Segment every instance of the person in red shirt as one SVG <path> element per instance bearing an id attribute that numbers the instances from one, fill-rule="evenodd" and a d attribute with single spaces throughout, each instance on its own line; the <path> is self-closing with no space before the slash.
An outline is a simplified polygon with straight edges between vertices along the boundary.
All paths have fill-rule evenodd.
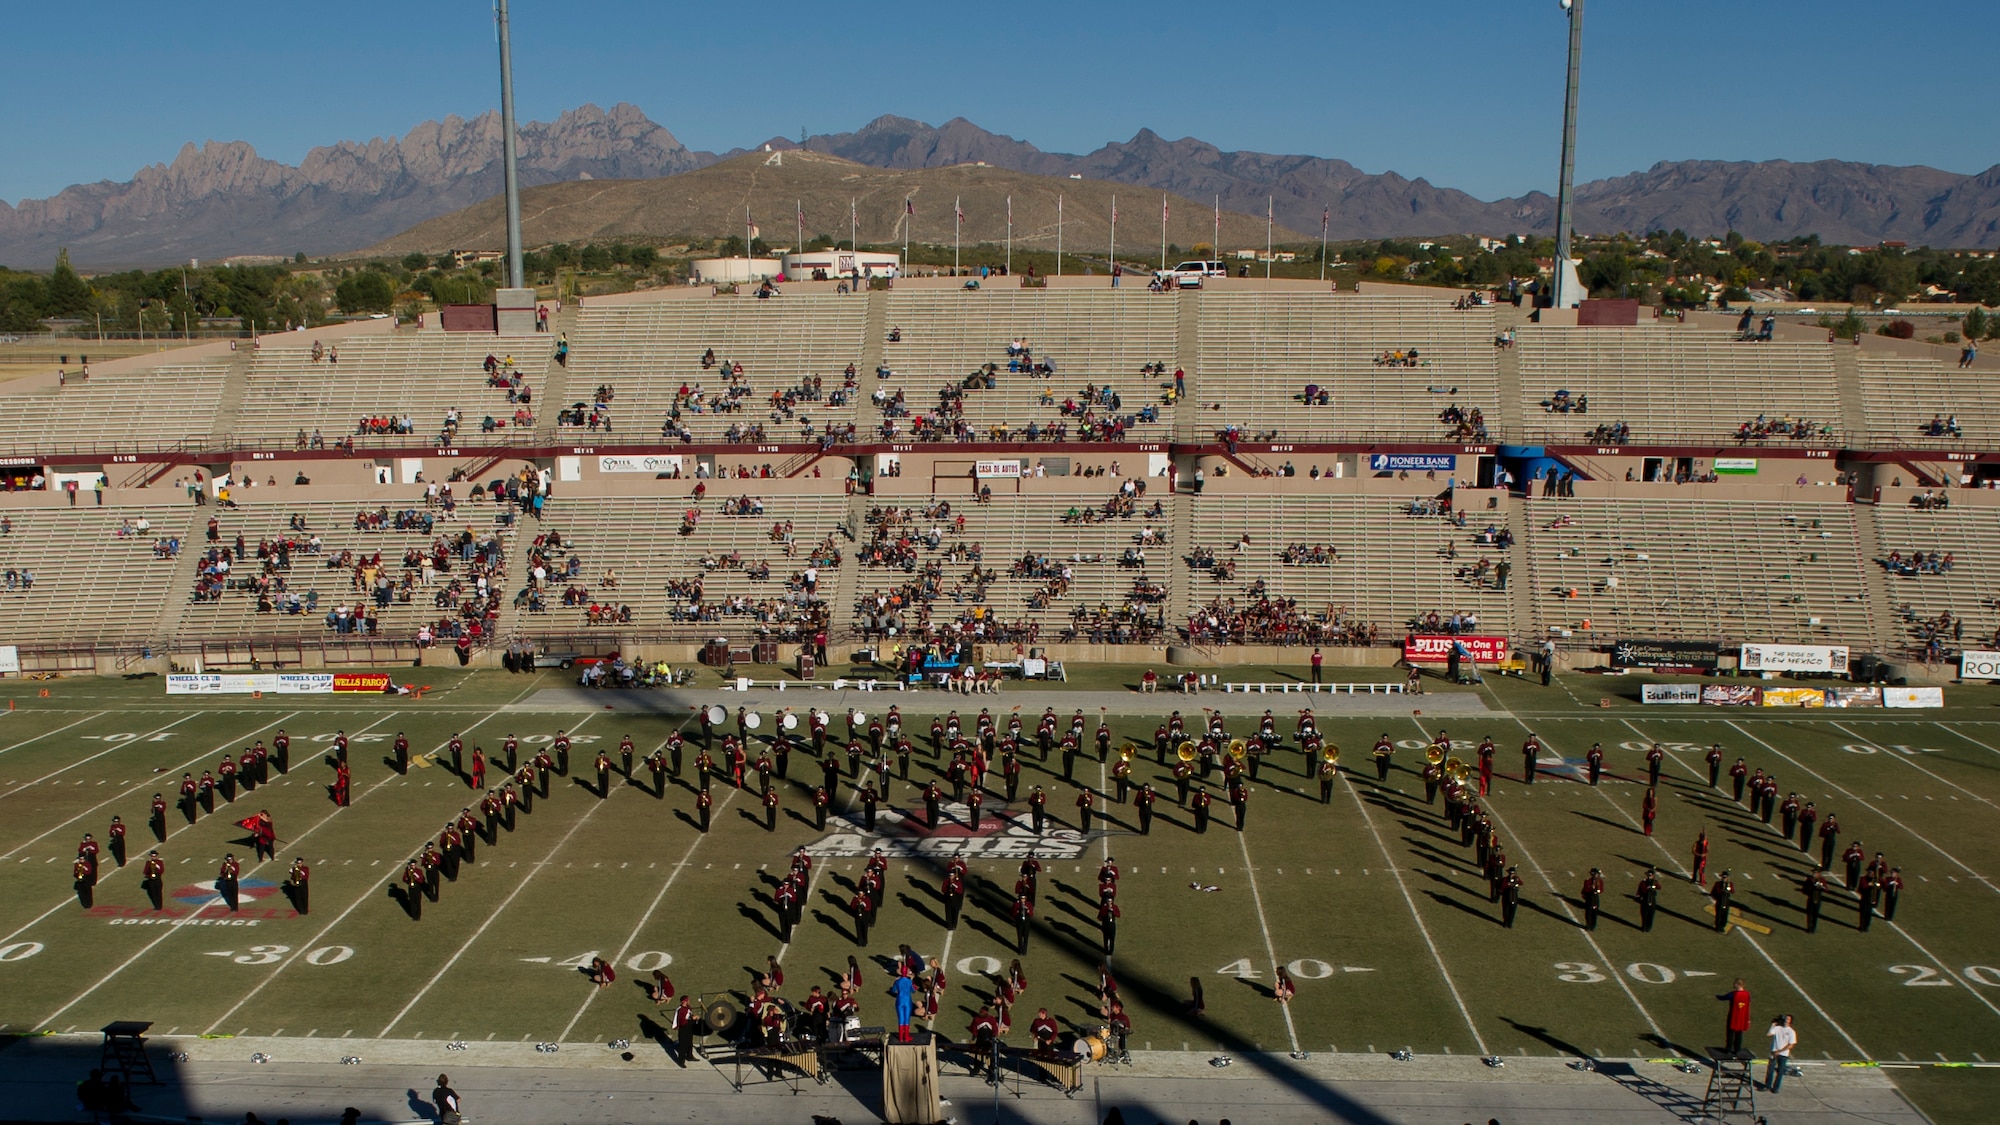
<path id="1" fill-rule="evenodd" d="M 1725 1031 L 1725 1051 L 1742 1052 L 1744 1035 L 1750 1025 L 1751 1015 L 1751 995 L 1743 979 L 1737 977 L 1731 990 L 1716 997 L 1727 1004 Z"/>
<path id="2" fill-rule="evenodd" d="M 470 787 L 476 790 L 484 789 L 486 766 L 486 760 L 482 749 L 475 745 L 471 761 L 471 768 L 469 782 Z"/>
<path id="3" fill-rule="evenodd" d="M 1055 1042 L 1059 1034 L 1059 1026 L 1044 1006 L 1038 1009 L 1036 1016 L 1029 1026 L 1030 1033 L 1036 1044 L 1037 1049 L 1046 1052 L 1054 1049 Z"/>
<path id="4" fill-rule="evenodd" d="M 275 830 L 271 814 L 266 810 L 261 810 L 253 817 L 246 819 L 252 822 L 245 826 L 251 833 L 255 858 L 260 860 L 265 859 L 275 860 Z"/>
<path id="5" fill-rule="evenodd" d="M 238 911 L 240 900 L 240 863 L 231 853 L 226 855 L 220 866 L 216 883 L 216 889 L 231 913 Z"/>
<path id="6" fill-rule="evenodd" d="M 348 765 L 344 762 L 336 763 L 332 792 L 333 800 L 337 808 L 344 808 L 350 805 L 351 779 Z"/>
<path id="7" fill-rule="evenodd" d="M 167 803 L 162 793 L 156 792 L 152 798 L 149 817 L 149 826 L 155 836 L 157 842 L 165 842 L 168 832 L 166 815 Z"/>
<path id="8" fill-rule="evenodd" d="M 1648 788 L 1643 796 L 1641 815 L 1644 834 L 1649 837 L 1652 835 L 1654 822 L 1657 815 L 1657 795 L 1654 789 Z"/>
<path id="9" fill-rule="evenodd" d="M 163 909 L 163 886 L 165 865 L 157 850 L 152 850 L 149 854 L 142 868 L 142 879 L 141 884 L 155 911 Z"/>
<path id="10" fill-rule="evenodd" d="M 309 914 L 309 889 L 310 869 L 303 857 L 296 857 L 289 870 L 285 885 L 286 891 L 299 915 Z"/>
<path id="11" fill-rule="evenodd" d="M 1691 881 L 1698 885 L 1705 884 L 1705 871 L 1710 853 L 1710 844 L 1703 829 L 1693 847 L 1693 866 L 1691 874 Z"/>

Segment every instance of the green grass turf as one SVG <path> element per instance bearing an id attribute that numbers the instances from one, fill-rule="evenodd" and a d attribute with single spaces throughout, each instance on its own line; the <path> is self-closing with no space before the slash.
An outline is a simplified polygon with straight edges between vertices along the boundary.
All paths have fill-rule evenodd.
<path id="1" fill-rule="evenodd" d="M 2000 939 L 1993 931 L 2000 754 L 2000 691 L 1950 687 L 1947 711 L 1768 711 L 1638 707 L 1635 680 L 1571 677 L 1553 687 L 1498 680 L 1483 691 L 1495 714 L 1443 719 L 1463 756 L 1487 733 L 1503 748 L 1491 806 L 1527 891 L 1517 928 L 1502 930 L 1466 850 L 1422 797 L 1416 749 L 1400 749 L 1390 782 L 1378 786 L 1366 750 L 1380 731 L 1414 747 L 1438 731 L 1433 715 L 1321 720 L 1349 769 L 1325 808 L 1296 751 L 1276 754 L 1255 788 L 1247 833 L 1234 832 L 1225 804 L 1202 836 L 1149 756 L 1136 772 L 1159 782 L 1162 815 L 1142 838 L 1131 810 L 1046 871 L 1015 1041 L 1038 1005 L 1082 1027 L 1095 1024 L 1095 868 L 1107 852 L 1124 868 L 1117 971 L 1135 1019 L 1135 1048 L 1665 1056 L 1695 1053 L 1720 1039 L 1721 993 L 1737 975 L 1751 982 L 1758 1026 L 1780 1010 L 1798 1016 L 1801 1061 L 1974 1062 L 2000 1058 Z M 674 720 L 637 714 L 633 697 L 606 692 L 607 711 L 535 711 L 531 693 L 566 680 L 427 670 L 428 698 L 166 698 L 159 681 L 58 681 L 45 701 L 21 686 L 0 727 L 0 1032 L 90 1030 L 114 1019 L 152 1019 L 158 1032 L 587 1042 L 637 1036 L 652 1010 L 636 983 L 662 963 L 684 991 L 745 996 L 751 970 L 781 950 L 765 895 L 793 848 L 816 840 L 805 789 L 819 772 L 796 756 L 776 832 L 766 832 L 753 796 L 718 787 L 713 831 L 695 832 L 689 786 L 614 783 L 608 801 L 580 786 L 595 750 L 630 732 L 644 755 L 665 738 Z M 861 858 L 822 859 L 803 925 L 783 954 L 790 995 L 824 983 L 855 953 L 882 986 L 883 960 L 905 941 L 953 970 L 941 1031 L 959 1036 L 990 985 L 980 975 L 1012 959 L 1013 925 L 983 904 L 947 933 L 930 859 L 893 860 L 886 904 L 866 951 L 854 947 L 843 909 Z M 441 765 L 397 775 L 381 761 L 399 728 L 421 755 L 458 731 L 492 751 L 510 730 L 531 741 L 561 727 L 579 736 L 571 772 L 412 923 L 387 892 L 402 863 L 473 795 Z M 205 883 L 227 848 L 246 858 L 246 879 L 277 882 L 294 853 L 314 863 L 313 914 L 298 918 L 275 893 L 212 925 L 152 925 L 137 882 L 148 796 L 283 724 L 294 736 L 293 774 L 188 827 L 172 816 L 169 886 Z M 1805 857 L 1703 777 L 1702 749 L 1714 740 L 1840 815 L 1845 834 L 1901 865 L 1910 883 L 1897 923 L 1858 933 L 1845 898 L 1833 895 L 1818 935 L 1803 934 L 1796 883 Z M 112 812 L 130 824 L 132 868 L 106 875 L 90 913 L 70 893 L 68 863 L 84 830 L 103 838 Z M 1701 891 L 1677 876 L 1704 828 L 1755 929 L 1714 934 Z M 1938 1120 L 1967 1120 L 1984 1072 L 1896 1071 Z M 1558 771 L 1524 788 L 1517 749 L 1529 728 L 1543 737 L 1545 769 L 1603 742 L 1611 775 L 1595 790 Z M 339 727 L 354 735 L 355 805 L 336 814 L 325 795 L 331 771 L 310 748 Z M 1670 750 L 1656 836 L 1637 832 L 1644 745 L 1657 738 Z M 278 863 L 252 867 L 233 820 L 268 807 L 285 842 Z M 1245 734 L 1268 702 L 1288 733 L 1300 697 L 1203 696 Z M 1671 877 L 1656 931 L 1639 933 L 1629 893 L 1647 863 Z M 1609 879 L 1607 918 L 1586 933 L 1575 894 L 1592 865 Z M 1071 825 L 1074 792 L 1028 751 L 1025 784 L 1047 785 L 1052 815 Z M 596 953 L 620 962 L 621 981 L 598 993 L 571 967 Z M 899 695 L 921 745 L 927 708 L 981 701 Z M 1288 1011 L 1269 996 L 1274 964 L 1291 964 L 1300 992 Z M 1073 671 L 1072 688 L 1134 682 L 1135 668 Z M 1015 859 L 974 859 L 974 875 L 1011 888 Z M 890 1008 L 876 986 L 864 991 L 864 1023 L 885 1023 Z M 1151 739 L 1151 721 L 1114 720 L 1115 740 Z M 1206 1016 L 1184 1011 L 1191 975 L 1205 982 Z M 1106 768 L 1085 755 L 1078 779 L 1102 787 Z M 927 779 L 939 765 L 920 749 L 911 780 Z M 891 804 L 914 805 L 912 785 L 895 783 Z"/>

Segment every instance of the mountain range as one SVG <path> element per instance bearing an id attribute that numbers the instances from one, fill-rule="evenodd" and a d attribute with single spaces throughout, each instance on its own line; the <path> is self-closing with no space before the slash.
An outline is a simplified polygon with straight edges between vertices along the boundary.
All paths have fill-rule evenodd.
<path id="1" fill-rule="evenodd" d="M 880 169 L 915 170 L 978 164 L 1045 177 L 1076 177 L 1155 190 L 1262 219 L 1268 205 L 1280 226 L 1315 236 L 1325 209 L 1329 235 L 1335 239 L 1546 232 L 1554 226 L 1554 198 L 1544 193 L 1491 201 L 1393 172 L 1370 174 L 1336 158 L 1223 150 L 1198 139 L 1168 140 L 1149 130 L 1081 155 L 1048 152 L 957 118 L 938 126 L 900 117 L 882 116 L 854 132 L 769 141 L 724 154 L 691 150 L 635 106 L 620 103 L 607 111 L 591 104 L 519 129 L 523 186 L 590 180 L 657 179 L 700 169 L 747 151 L 803 149 Z M 489 114 L 420 124 L 400 138 L 342 142 L 313 149 L 297 167 L 263 158 L 246 142 L 188 143 L 170 163 L 147 166 L 128 181 L 74 185 L 47 199 L 0 203 L 0 263 L 45 267 L 64 246 L 81 267 L 107 268 L 246 254 L 337 254 L 384 242 L 406 229 L 494 197 L 501 188 L 499 117 Z M 2000 164 L 1977 175 L 1831 160 L 1807 163 L 1690 161 L 1662 162 L 1642 172 L 1579 185 L 1576 224 L 1582 234 L 1679 228 L 1697 236 L 1735 231 L 1764 241 L 1817 233 L 1827 243 L 1870 244 L 1883 240 L 1971 248 L 2000 247 Z M 733 224 L 674 233 L 709 236 L 730 233 Z"/>

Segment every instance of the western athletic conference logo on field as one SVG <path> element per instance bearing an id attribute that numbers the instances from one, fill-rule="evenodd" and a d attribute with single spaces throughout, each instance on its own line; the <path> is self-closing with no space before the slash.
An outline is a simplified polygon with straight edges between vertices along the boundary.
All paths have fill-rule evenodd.
<path id="1" fill-rule="evenodd" d="M 969 810 L 963 803 L 941 803 L 938 826 L 926 827 L 921 816 L 899 810 L 885 809 L 878 814 L 875 833 L 866 832 L 863 819 L 846 815 L 829 818 L 830 833 L 806 848 L 815 857 L 864 857 L 879 849 L 890 858 L 946 859 L 956 856 L 972 859 L 1022 859 L 1032 856 L 1047 860 L 1075 860 L 1082 855 L 1092 835 L 1065 828 L 1051 828 L 1036 835 L 1029 812 L 1004 807 L 983 817 L 977 832 L 971 828 Z"/>

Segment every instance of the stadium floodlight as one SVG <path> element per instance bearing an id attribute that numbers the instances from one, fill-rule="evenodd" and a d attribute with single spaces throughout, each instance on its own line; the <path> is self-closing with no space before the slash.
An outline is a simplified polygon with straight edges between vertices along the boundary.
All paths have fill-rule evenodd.
<path id="1" fill-rule="evenodd" d="M 496 18 L 501 76 L 501 108 L 503 140 L 503 178 L 506 224 L 506 255 L 508 284 L 516 290 L 524 287 L 524 277 L 516 128 L 514 108 L 508 0 L 496 0 Z"/>
<path id="2" fill-rule="evenodd" d="M 1560 0 L 1569 24 L 1569 43 L 1557 216 L 1557 241 L 1553 274 L 1553 308 L 1570 308 L 1580 304 L 1586 293 L 1577 274 L 1572 249 L 1575 144 L 1584 0 Z"/>

